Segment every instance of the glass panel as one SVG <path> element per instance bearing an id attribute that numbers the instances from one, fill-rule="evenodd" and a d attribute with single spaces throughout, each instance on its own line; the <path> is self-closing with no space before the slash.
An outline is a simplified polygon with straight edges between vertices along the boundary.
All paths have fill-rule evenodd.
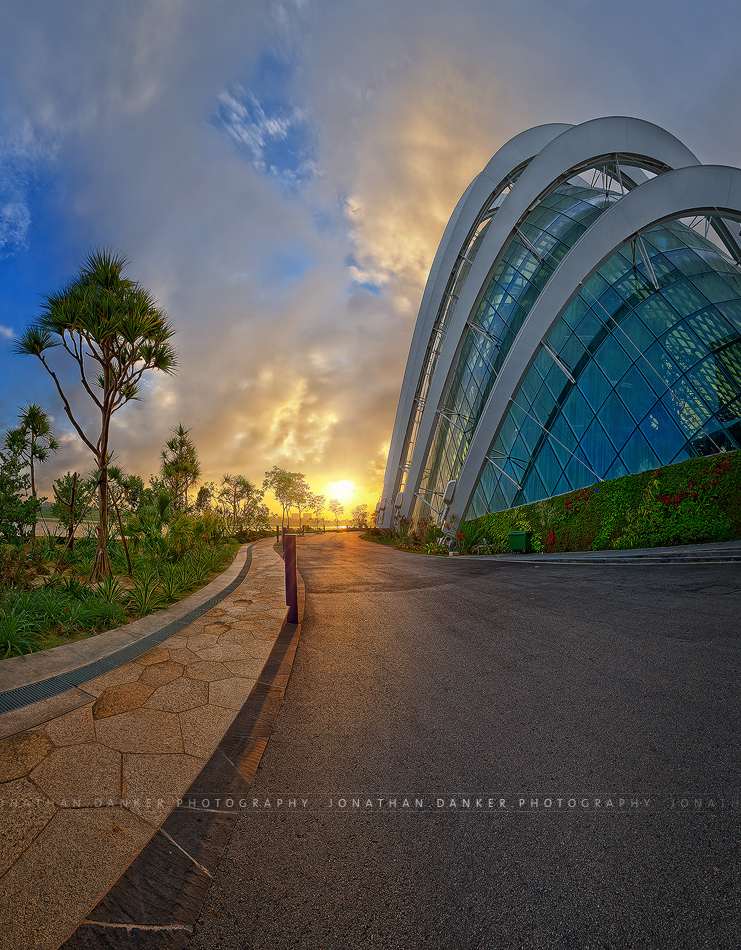
<path id="1" fill-rule="evenodd" d="M 536 462 L 536 466 L 547 493 L 550 496 L 555 490 L 562 473 L 562 469 L 550 445 L 550 440 L 546 439 L 538 455 Z"/>
<path id="2" fill-rule="evenodd" d="M 614 336 L 610 336 L 602 345 L 596 354 L 595 359 L 611 383 L 615 384 L 624 374 L 631 365 L 631 360 Z"/>
<path id="3" fill-rule="evenodd" d="M 628 354 L 632 359 L 636 359 L 654 340 L 653 336 L 634 312 L 630 312 L 620 323 L 620 328 L 614 332 Z"/>
<path id="4" fill-rule="evenodd" d="M 680 321 L 681 315 L 674 309 L 659 295 L 655 295 L 636 307 L 636 311 L 648 328 L 656 337 L 660 337 L 665 331 Z"/>
<path id="5" fill-rule="evenodd" d="M 667 333 L 661 340 L 666 350 L 683 370 L 687 370 L 707 355 L 708 350 L 684 321 Z"/>
<path id="6" fill-rule="evenodd" d="M 611 391 L 611 386 L 597 364 L 592 360 L 578 378 L 578 386 L 594 410 L 598 410 Z"/>
<path id="7" fill-rule="evenodd" d="M 686 444 L 686 439 L 666 411 L 663 405 L 659 402 L 652 409 L 641 424 L 641 429 L 662 465 L 670 464 L 677 454 Z"/>
<path id="8" fill-rule="evenodd" d="M 611 439 L 616 448 L 620 450 L 635 428 L 636 423 L 617 395 L 613 391 L 599 412 L 598 417 Z M 655 402 L 655 397 L 651 392 L 652 402 Z"/>
<path id="9" fill-rule="evenodd" d="M 716 273 L 708 273 L 692 277 L 692 281 L 699 291 L 712 302 L 724 301 L 729 300 L 738 296 L 736 290 L 731 287 L 730 283 L 725 280 Z"/>
<path id="10" fill-rule="evenodd" d="M 644 353 L 644 357 L 641 363 L 641 368 L 650 385 L 659 396 L 663 396 L 668 387 L 672 386 L 681 374 L 677 366 L 660 343 L 656 342 Z"/>
<path id="11" fill-rule="evenodd" d="M 686 322 L 688 323 L 706 346 L 712 349 L 715 343 L 721 344 L 738 337 L 738 333 L 723 317 L 714 307 L 709 307 L 688 318 Z"/>
<path id="12" fill-rule="evenodd" d="M 618 385 L 616 391 L 637 423 L 641 420 L 656 401 L 656 394 L 646 381 L 637 367 L 640 365 L 635 363 Z M 661 392 L 657 395 L 663 395 L 667 390 L 666 386 L 661 386 Z"/>
<path id="13" fill-rule="evenodd" d="M 636 430 L 630 438 L 620 454 L 624 463 L 631 473 L 637 473 L 660 465 L 659 460 L 640 431 Z"/>
<path id="14" fill-rule="evenodd" d="M 585 458 L 597 476 L 604 477 L 604 473 L 612 463 L 616 453 L 599 422 L 595 419 L 586 432 L 580 443 L 580 455 Z"/>
<path id="15" fill-rule="evenodd" d="M 693 313 L 707 306 L 709 301 L 692 284 L 688 279 L 684 278 L 662 289 L 662 295 L 678 312 L 685 316 Z"/>
<path id="16" fill-rule="evenodd" d="M 671 390 L 661 400 L 674 420 L 678 422 L 682 430 L 689 437 L 694 436 L 698 429 L 706 423 L 711 414 L 709 410 L 696 391 L 686 380 L 682 379 L 674 383 Z"/>
<path id="17" fill-rule="evenodd" d="M 572 389 L 563 406 L 562 412 L 577 438 L 581 438 L 594 417 L 594 413 L 578 389 Z"/>

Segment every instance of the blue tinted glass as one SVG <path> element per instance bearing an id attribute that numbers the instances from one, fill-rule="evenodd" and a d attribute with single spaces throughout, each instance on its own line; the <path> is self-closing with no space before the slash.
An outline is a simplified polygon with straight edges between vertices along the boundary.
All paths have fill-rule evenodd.
<path id="1" fill-rule="evenodd" d="M 599 368 L 598 364 L 592 360 L 578 378 L 578 386 L 595 412 L 600 407 L 611 390 L 611 386 L 607 379 Z"/>
<path id="2" fill-rule="evenodd" d="M 543 499 L 548 493 L 543 484 L 536 470 L 532 468 L 523 487 L 526 502 L 531 502 Z"/>
<path id="3" fill-rule="evenodd" d="M 612 479 L 621 477 L 625 475 L 630 474 L 618 455 L 608 470 L 604 477 L 607 479 Z"/>
<path id="4" fill-rule="evenodd" d="M 580 448 L 583 455 L 589 463 L 595 474 L 602 477 L 613 461 L 616 453 L 599 421 L 595 419 L 588 429 L 581 441 Z"/>
<path id="5" fill-rule="evenodd" d="M 620 450 L 635 428 L 635 422 L 617 395 L 612 392 L 597 415 L 615 447 Z"/>
<path id="6" fill-rule="evenodd" d="M 658 459 L 640 430 L 635 430 L 620 454 L 629 472 L 636 473 L 661 465 Z"/>
<path id="7" fill-rule="evenodd" d="M 615 333 L 628 354 L 635 360 L 654 340 L 653 336 L 634 312 L 630 312 L 620 323 L 620 329 Z"/>
<path id="8" fill-rule="evenodd" d="M 665 348 L 674 360 L 683 370 L 687 370 L 707 355 L 708 351 L 706 347 L 702 345 L 695 333 L 691 330 L 686 322 L 682 322 L 667 333 L 661 340 Z"/>
<path id="9" fill-rule="evenodd" d="M 577 388 L 572 390 L 565 402 L 562 410 L 563 414 L 577 438 L 581 438 L 595 415 L 584 398 Z"/>
<path id="10" fill-rule="evenodd" d="M 665 255 L 681 273 L 688 276 L 698 274 L 708 273 L 711 269 L 702 257 L 698 255 L 695 251 L 688 247 L 685 247 L 674 250 L 666 251 Z"/>
<path id="11" fill-rule="evenodd" d="M 610 335 L 597 352 L 595 359 L 611 383 L 615 384 L 624 374 L 631 365 L 631 360 L 614 335 Z"/>
<path id="12" fill-rule="evenodd" d="M 661 295 L 680 313 L 684 315 L 689 315 L 707 306 L 709 301 L 698 291 L 688 279 L 684 278 L 664 288 Z"/>
<path id="13" fill-rule="evenodd" d="M 676 380 L 681 374 L 677 366 L 661 344 L 657 341 L 644 354 L 644 358 L 641 362 L 641 368 L 651 386 L 659 396 L 663 396 L 667 388 L 673 385 Z"/>
<path id="14" fill-rule="evenodd" d="M 657 395 L 648 384 L 638 368 L 642 361 L 638 362 L 626 374 L 617 387 L 617 392 L 635 420 L 638 423 L 655 402 Z M 658 395 L 663 395 L 666 391 L 666 387 L 661 385 L 661 391 Z"/>
<path id="15" fill-rule="evenodd" d="M 692 277 L 692 281 L 699 291 L 712 302 L 724 301 L 737 297 L 737 291 L 731 287 L 730 283 L 715 273 L 708 273 Z"/>
<path id="16" fill-rule="evenodd" d="M 562 316 L 563 321 L 573 328 L 578 326 L 585 313 L 589 310 L 589 306 L 579 294 L 571 303 Z"/>
<path id="17" fill-rule="evenodd" d="M 657 403 L 643 421 L 640 428 L 662 465 L 670 464 L 678 453 L 686 444 L 686 439 L 661 403 Z"/>
<path id="18" fill-rule="evenodd" d="M 690 317 L 686 321 L 707 347 L 713 348 L 712 344 L 724 343 L 738 337 L 738 333 L 718 311 L 715 307 L 709 307 Z"/>
<path id="19" fill-rule="evenodd" d="M 672 418 L 679 424 L 681 429 L 688 437 L 692 437 L 707 421 L 711 414 L 709 410 L 694 388 L 684 378 L 675 382 L 672 387 L 662 398 L 662 402 Z"/>
<path id="20" fill-rule="evenodd" d="M 585 348 L 577 334 L 571 334 L 560 350 L 559 355 L 560 359 L 565 363 L 572 373 L 582 359 L 586 354 Z"/>
<path id="21" fill-rule="evenodd" d="M 715 307 L 724 315 L 729 322 L 737 331 L 741 332 L 741 300 L 732 300 L 734 301 L 718 302 Z"/>
<path id="22" fill-rule="evenodd" d="M 554 494 L 559 480 L 562 474 L 562 469 L 550 444 L 550 440 L 546 439 L 538 455 L 536 462 L 536 468 L 545 487 L 548 495 Z"/>
<path id="23" fill-rule="evenodd" d="M 653 335 L 659 337 L 668 329 L 680 321 L 681 317 L 679 313 L 664 300 L 660 295 L 656 294 L 636 307 L 636 311 Z"/>
<path id="24" fill-rule="evenodd" d="M 576 335 L 585 348 L 589 349 L 592 344 L 604 334 L 605 328 L 604 322 L 600 319 L 594 311 L 590 309 L 586 314 L 576 329 Z"/>
<path id="25" fill-rule="evenodd" d="M 734 394 L 731 389 L 730 384 L 722 370 L 718 368 L 715 357 L 711 356 L 688 372 L 686 378 L 692 386 L 702 397 L 704 401 L 713 412 L 717 411 L 720 405 L 728 401 Z M 719 399 L 719 385 L 722 393 Z"/>

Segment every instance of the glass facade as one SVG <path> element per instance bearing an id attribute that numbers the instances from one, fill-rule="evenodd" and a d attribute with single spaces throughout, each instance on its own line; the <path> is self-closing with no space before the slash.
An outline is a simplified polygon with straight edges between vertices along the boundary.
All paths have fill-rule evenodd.
<path id="1" fill-rule="evenodd" d="M 516 394 L 493 443 L 466 513 L 467 518 L 528 503 L 612 478 L 698 456 L 741 447 L 741 274 L 735 263 L 706 238 L 678 220 L 644 231 L 641 242 L 630 242 L 606 262 L 576 297 L 549 335 Z M 502 357 L 502 349 L 486 348 L 469 333 L 467 354 L 450 407 L 465 414 L 475 425 Z M 500 281 L 493 297 L 487 289 L 487 306 L 476 316 L 487 331 L 505 342 L 523 321 L 517 307 L 526 309 L 528 290 L 518 296 Z M 455 439 L 439 434 L 431 470 L 456 476 L 461 466 L 456 455 L 467 440 L 462 425 Z M 553 250 L 542 242 L 543 268 L 564 253 L 555 241 L 573 245 L 575 238 L 552 232 L 551 211 L 539 206 L 535 215 L 553 241 Z M 522 246 L 497 272 L 504 276 L 509 266 L 540 287 L 544 280 Z M 579 195 L 579 204 L 588 204 L 599 214 L 599 198 Z M 576 212 L 568 210 L 576 229 L 583 221 Z M 565 194 L 558 215 L 568 211 Z"/>
<path id="2" fill-rule="evenodd" d="M 471 440 L 498 372 L 531 307 L 562 258 L 600 214 L 622 195 L 618 192 L 567 182 L 558 186 L 542 199 L 521 225 L 499 261 L 463 340 L 452 377 L 439 410 L 426 468 L 421 481 L 412 517 L 416 520 L 437 509 L 447 481 L 458 476 Z"/>

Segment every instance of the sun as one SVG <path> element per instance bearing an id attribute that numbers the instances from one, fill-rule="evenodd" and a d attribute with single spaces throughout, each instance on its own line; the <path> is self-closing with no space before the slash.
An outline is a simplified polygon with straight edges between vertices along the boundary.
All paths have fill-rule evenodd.
<path id="1" fill-rule="evenodd" d="M 356 492 L 356 486 L 351 480 L 342 480 L 334 483 L 329 483 L 327 487 L 328 495 L 330 499 L 335 498 L 343 503 L 347 503 Z"/>

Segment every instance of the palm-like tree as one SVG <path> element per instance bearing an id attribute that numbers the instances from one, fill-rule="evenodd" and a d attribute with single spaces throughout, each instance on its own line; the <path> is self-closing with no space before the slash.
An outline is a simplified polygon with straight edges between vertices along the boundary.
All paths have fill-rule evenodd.
<path id="1" fill-rule="evenodd" d="M 59 450 L 59 444 L 54 437 L 50 420 L 48 415 L 39 403 L 29 403 L 18 415 L 20 423 L 16 428 L 8 431 L 5 438 L 6 446 L 14 443 L 20 456 L 24 458 L 30 469 L 32 497 L 36 498 L 37 494 L 35 482 L 35 462 L 45 463 L 51 453 Z"/>
<path id="2" fill-rule="evenodd" d="M 41 315 L 18 339 L 14 352 L 36 356 L 54 381 L 67 416 L 83 442 L 92 451 L 98 470 L 99 516 L 97 549 L 91 579 L 110 577 L 111 569 L 107 548 L 109 436 L 113 413 L 137 397 L 142 375 L 151 368 L 173 374 L 177 364 L 176 354 L 170 342 L 174 332 L 165 315 L 142 285 L 121 276 L 128 260 L 109 248 L 94 250 L 86 257 L 78 274 L 58 293 L 44 295 Z M 78 421 L 56 373 L 47 360 L 47 351 L 60 345 L 76 364 L 83 388 L 100 412 L 100 432 L 88 435 Z"/>

